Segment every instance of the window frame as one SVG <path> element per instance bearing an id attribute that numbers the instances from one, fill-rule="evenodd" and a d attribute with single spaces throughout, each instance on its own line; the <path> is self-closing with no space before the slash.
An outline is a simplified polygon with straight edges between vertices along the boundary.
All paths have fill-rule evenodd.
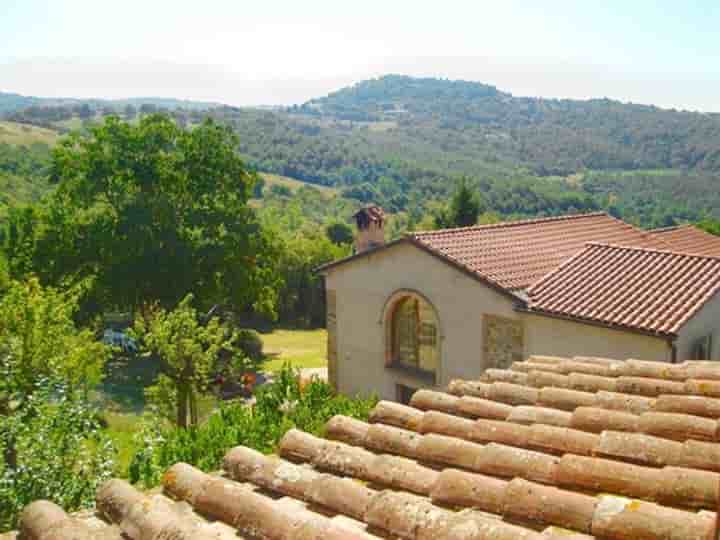
<path id="1" fill-rule="evenodd" d="M 385 364 L 386 368 L 398 371 L 429 384 L 435 384 L 441 377 L 443 350 L 442 344 L 444 336 L 442 331 L 440 318 L 437 310 L 434 305 L 427 297 L 415 290 L 401 289 L 392 294 L 386 302 L 383 308 L 383 314 L 380 322 L 384 325 L 385 343 Z M 436 365 L 433 371 L 400 361 L 396 356 L 395 337 L 395 315 L 402 302 L 408 298 L 412 298 L 419 302 L 424 302 L 431 311 L 435 324 L 435 345 Z M 418 324 L 417 333 L 420 329 L 420 324 Z"/>

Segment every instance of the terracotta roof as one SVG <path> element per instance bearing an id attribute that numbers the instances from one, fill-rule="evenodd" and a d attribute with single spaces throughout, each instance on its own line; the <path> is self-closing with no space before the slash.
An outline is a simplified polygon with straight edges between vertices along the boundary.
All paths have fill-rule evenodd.
<path id="1" fill-rule="evenodd" d="M 647 232 L 653 235 L 669 244 L 672 250 L 687 253 L 716 256 L 720 256 L 720 237 L 716 236 L 696 227 L 692 225 L 684 225 L 682 226 L 670 227 L 651 230 Z"/>
<path id="2" fill-rule="evenodd" d="M 408 236 L 437 255 L 454 262 L 507 290 L 520 290 L 525 289 L 582 249 L 588 241 L 599 241 L 625 245 L 658 248 L 668 248 L 667 244 L 657 237 L 612 217 L 603 212 L 546 218 L 415 233 Z"/>
<path id="3" fill-rule="evenodd" d="M 641 248 L 594 243 L 589 243 L 586 248 L 540 280 L 528 290 L 530 310 L 548 314 L 669 336 L 673 336 L 702 306 L 720 290 L 720 258 Z"/>
<path id="4" fill-rule="evenodd" d="M 492 370 L 480 381 L 452 381 L 447 393 L 423 390 L 414 394 L 410 406 L 381 401 L 372 412 L 368 423 L 337 415 L 325 426 L 326 439 L 291 429 L 281 441 L 276 456 L 266 456 L 246 447 L 235 447 L 225 455 L 223 476 L 209 475 L 181 462 L 170 468 L 163 477 L 164 496 L 143 494 L 122 480 L 111 480 L 97 494 L 97 510 L 105 521 L 117 524 L 124 538 L 228 539 L 235 538 L 358 540 L 395 539 L 416 540 L 615 540 L 627 538 L 697 540 L 713 537 L 720 465 L 720 446 L 717 442 L 717 400 L 700 396 L 671 394 L 651 398 L 634 392 L 645 387 L 636 382 L 623 393 L 586 390 L 629 377 L 657 386 L 659 382 L 678 384 L 690 394 L 713 385 L 692 386 L 696 375 L 720 384 L 720 367 L 691 361 L 680 365 L 588 358 L 533 357 L 506 370 Z M 24 512 L 20 523 L 27 540 L 98 538 L 82 523 L 47 503 L 35 503 Z"/>

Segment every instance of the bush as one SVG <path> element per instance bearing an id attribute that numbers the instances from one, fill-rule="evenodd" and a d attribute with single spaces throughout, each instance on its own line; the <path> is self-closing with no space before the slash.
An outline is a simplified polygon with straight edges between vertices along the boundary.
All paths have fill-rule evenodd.
<path id="1" fill-rule="evenodd" d="M 17 454 L 17 467 L 12 467 L 0 461 L 0 532 L 16 527 L 20 511 L 28 504 L 37 499 L 49 499 L 69 511 L 93 505 L 96 489 L 113 474 L 115 449 L 101 427 L 98 414 L 81 399 L 67 392 L 67 388 L 46 386 L 33 395 L 22 414 L 0 417 L 0 455 L 7 450 L 5 443 L 11 437 Z"/>
<path id="2" fill-rule="evenodd" d="M 237 332 L 237 336 L 235 344 L 243 353 L 246 357 L 255 362 L 261 360 L 263 356 L 263 349 L 264 345 L 261 337 L 259 333 L 252 329 L 239 329 Z"/>
<path id="3" fill-rule="evenodd" d="M 333 415 L 341 414 L 365 420 L 376 403 L 376 399 L 353 399 L 333 394 L 329 384 L 315 380 L 301 387 L 297 372 L 285 366 L 274 382 L 259 388 L 256 393 L 256 404 L 251 406 L 238 402 L 223 405 L 204 424 L 188 430 L 158 427 L 158 422 L 147 422 L 139 434 L 136 447 L 140 449 L 133 457 L 130 467 L 130 480 L 151 487 L 158 483 L 163 472 L 177 462 L 186 462 L 206 471 L 218 470 L 222 465 L 222 459 L 228 450 L 239 445 L 244 445 L 265 453 L 272 452 L 279 441 L 289 429 L 296 428 L 321 436 L 325 424 Z"/>

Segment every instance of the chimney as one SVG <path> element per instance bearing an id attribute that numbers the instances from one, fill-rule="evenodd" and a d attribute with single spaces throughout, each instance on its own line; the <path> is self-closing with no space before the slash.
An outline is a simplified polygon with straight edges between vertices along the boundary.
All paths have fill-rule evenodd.
<path id="1" fill-rule="evenodd" d="M 372 205 L 359 210 L 354 216 L 357 226 L 357 232 L 355 242 L 355 251 L 358 253 L 383 245 L 385 241 L 384 236 L 384 211 L 378 206 Z"/>

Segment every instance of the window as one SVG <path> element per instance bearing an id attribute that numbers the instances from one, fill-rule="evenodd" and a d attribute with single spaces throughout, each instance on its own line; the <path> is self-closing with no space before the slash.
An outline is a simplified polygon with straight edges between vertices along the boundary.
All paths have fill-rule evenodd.
<path id="1" fill-rule="evenodd" d="M 438 322 L 433 308 L 424 300 L 416 296 L 405 296 L 397 302 L 392 313 L 391 322 L 391 363 L 395 365 L 404 366 L 430 373 L 436 373 L 439 363 L 439 347 Z"/>

